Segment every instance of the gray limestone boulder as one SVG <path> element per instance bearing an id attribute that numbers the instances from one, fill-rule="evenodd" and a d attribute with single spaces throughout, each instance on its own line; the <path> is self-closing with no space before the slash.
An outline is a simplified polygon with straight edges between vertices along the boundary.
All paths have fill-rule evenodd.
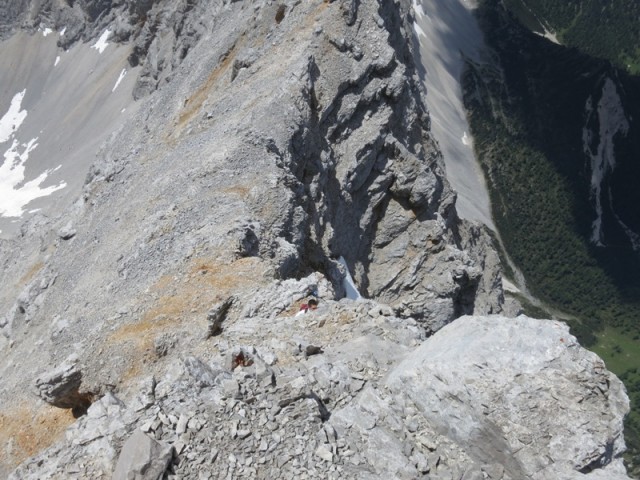
<path id="1" fill-rule="evenodd" d="M 58 236 L 63 240 L 69 240 L 75 236 L 77 232 L 76 231 L 73 227 L 73 225 L 72 221 L 68 221 L 64 226 L 60 228 L 58 232 Z"/>
<path id="2" fill-rule="evenodd" d="M 211 365 L 206 364 L 197 358 L 192 356 L 189 356 L 183 360 L 184 367 L 188 373 L 201 388 L 211 386 L 215 384 L 216 379 L 223 370 L 219 368 L 214 370 Z"/>
<path id="3" fill-rule="evenodd" d="M 606 370 L 604 363 L 597 355 L 582 348 L 570 333 L 567 325 L 557 321 L 541 321 L 522 316 L 515 319 L 494 316 L 490 317 L 463 317 L 445 327 L 425 342 L 393 370 L 385 383 L 393 391 L 402 392 L 415 403 L 421 416 L 434 426 L 435 430 L 463 447 L 477 463 L 499 462 L 511 478 L 549 479 L 558 477 L 559 471 L 566 469 L 572 473 L 594 471 L 609 464 L 620 457 L 625 448 L 623 436 L 623 420 L 629 409 L 629 401 L 622 382 Z"/>
<path id="4" fill-rule="evenodd" d="M 38 396 L 48 403 L 56 407 L 76 410 L 80 413 L 85 411 L 91 403 L 91 395 L 86 393 L 81 393 L 80 388 L 82 381 L 82 373 L 78 365 L 78 357 L 75 355 L 71 355 L 57 368 L 40 376 L 36 380 L 36 389 Z"/>
<path id="5" fill-rule="evenodd" d="M 173 447 L 162 443 L 155 440 L 145 434 L 141 430 L 137 429 L 125 443 L 122 448 L 115 470 L 111 480 L 158 480 L 162 479 L 173 456 Z"/>

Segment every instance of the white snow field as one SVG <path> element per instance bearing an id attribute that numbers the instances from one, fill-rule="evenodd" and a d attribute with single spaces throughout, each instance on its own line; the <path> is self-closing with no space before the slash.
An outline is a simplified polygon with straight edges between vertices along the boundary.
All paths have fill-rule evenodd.
<path id="1" fill-rule="evenodd" d="M 23 215 L 25 206 L 38 198 L 47 196 L 67 186 L 63 180 L 57 185 L 53 185 L 43 188 L 41 186 L 48 176 L 60 168 L 46 170 L 32 180 L 25 183 L 25 165 L 32 151 L 38 146 L 36 137 L 26 144 L 20 145 L 15 139 L 9 149 L 4 154 L 4 160 L 0 168 L 0 216 L 13 217 L 19 217 Z"/>
<path id="2" fill-rule="evenodd" d="M 9 109 L 0 120 L 0 143 L 4 143 L 12 137 L 16 130 L 20 127 L 27 115 L 26 111 L 21 109 L 21 103 L 27 90 L 16 93 L 13 97 Z"/>
<path id="3" fill-rule="evenodd" d="M 131 48 L 107 43 L 108 31 L 93 44 L 78 44 L 66 52 L 57 47 L 57 39 L 64 33 L 46 29 L 36 34 L 18 33 L 0 44 L 0 237 L 7 238 L 16 234 L 23 220 L 35 212 L 54 218 L 77 198 L 90 167 L 100 146 L 135 110 L 131 94 L 138 73 L 130 70 L 127 60 Z"/>
<path id="4" fill-rule="evenodd" d="M 472 13 L 475 6 L 470 0 L 413 0 L 415 17 L 414 30 L 420 46 L 420 58 L 424 71 L 423 80 L 427 90 L 427 104 L 432 120 L 432 132 L 443 153 L 447 178 L 458 195 L 457 210 L 462 218 L 482 223 L 495 230 L 491 212 L 488 192 L 482 172 L 473 152 L 473 143 L 463 104 L 460 77 L 463 71 L 465 57 L 481 63 L 484 46 L 483 36 Z"/>

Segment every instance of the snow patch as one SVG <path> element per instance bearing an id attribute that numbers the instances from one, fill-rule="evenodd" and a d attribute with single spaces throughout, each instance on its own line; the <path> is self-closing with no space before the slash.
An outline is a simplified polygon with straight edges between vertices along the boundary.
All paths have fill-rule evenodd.
<path id="1" fill-rule="evenodd" d="M 52 33 L 53 31 L 52 29 L 47 27 L 42 30 L 41 30 L 44 37 L 45 37 Z"/>
<path id="2" fill-rule="evenodd" d="M 582 136 L 584 153 L 589 157 L 591 170 L 591 196 L 594 202 L 597 217 L 592 224 L 592 230 L 591 241 L 598 246 L 604 246 L 604 237 L 602 229 L 602 216 L 603 212 L 602 201 L 602 184 L 606 176 L 614 170 L 616 165 L 614 149 L 615 145 L 614 138 L 618 133 L 626 135 L 629 128 L 629 124 L 626 118 L 623 106 L 614 83 L 611 79 L 607 78 L 604 83 L 600 100 L 595 111 L 593 105 L 593 98 L 589 97 L 585 105 L 586 121 Z M 593 115 L 597 115 L 599 127 L 598 138 L 599 142 L 594 152 L 590 146 L 593 140 L 593 133 L 587 126 Z"/>
<path id="3" fill-rule="evenodd" d="M 0 145 L 10 139 L 12 135 L 16 132 L 26 118 L 27 114 L 27 110 L 21 110 L 21 104 L 26 92 L 26 89 L 14 95 L 8 111 L 0 120 Z"/>
<path id="4" fill-rule="evenodd" d="M 60 56 L 57 56 L 54 63 L 54 67 L 58 65 L 60 61 Z"/>
<path id="5" fill-rule="evenodd" d="M 545 38 L 558 45 L 562 45 L 557 38 L 556 34 L 548 30 L 547 29 L 547 28 L 543 26 L 544 32 L 544 33 L 537 32 L 532 30 L 533 33 L 539 36 L 541 36 Z"/>
<path id="6" fill-rule="evenodd" d="M 111 35 L 111 31 L 108 29 L 103 32 L 103 33 L 93 46 L 92 44 L 91 48 L 97 49 L 99 53 L 102 54 L 107 47 L 109 45 L 107 41 L 110 35 Z"/>
<path id="7" fill-rule="evenodd" d="M 463 135 L 461 139 L 462 143 L 467 146 L 472 146 L 472 140 L 470 136 L 468 135 L 466 131 L 462 133 L 464 134 Z"/>
<path id="8" fill-rule="evenodd" d="M 418 36 L 419 37 L 421 36 L 426 38 L 427 36 L 423 29 L 420 26 L 416 21 L 415 23 L 414 21 L 413 26 L 415 32 Z"/>
<path id="9" fill-rule="evenodd" d="M 346 274 L 343 280 L 342 284 L 344 289 L 346 293 L 346 297 L 352 300 L 361 300 L 362 298 L 352 278 L 350 273 L 345 259 L 341 256 L 338 260 L 344 267 Z"/>
<path id="10" fill-rule="evenodd" d="M 27 89 L 13 96 L 9 110 L 0 120 L 0 145 L 8 140 L 13 139 L 11 146 L 4 153 L 4 160 L 0 166 L 0 216 L 9 217 L 20 217 L 24 212 L 24 207 L 32 201 L 38 198 L 49 195 L 58 190 L 65 187 L 66 183 L 62 182 L 57 185 L 41 188 L 42 184 L 55 169 L 47 170 L 31 181 L 25 182 L 25 165 L 31 152 L 38 146 L 36 137 L 24 145 L 15 138 L 15 134 L 27 116 L 27 110 L 21 110 L 21 104 Z"/>
<path id="11" fill-rule="evenodd" d="M 127 72 L 126 69 L 122 69 L 122 70 L 112 90 L 112 92 L 115 92 L 116 89 L 119 85 L 125 76 Z"/>
<path id="12" fill-rule="evenodd" d="M 545 28 L 545 30 L 544 37 L 548 39 L 554 43 L 558 45 L 562 45 L 561 44 L 557 38 L 556 34 L 550 31 Z"/>
<path id="13" fill-rule="evenodd" d="M 32 201 L 38 198 L 49 195 L 67 186 L 64 181 L 56 185 L 41 188 L 42 184 L 50 174 L 59 168 L 47 170 L 31 181 L 25 182 L 25 166 L 30 154 L 38 145 L 36 137 L 26 144 L 21 144 L 14 138 L 12 145 L 4 154 L 4 161 L 0 168 L 0 216 L 9 217 L 20 217 L 24 212 L 24 207 Z"/>
<path id="14" fill-rule="evenodd" d="M 64 36 L 66 32 L 67 27 L 64 27 L 59 33 L 60 36 Z"/>
<path id="15" fill-rule="evenodd" d="M 545 33 L 541 33 L 534 30 L 530 30 L 535 34 L 544 37 L 556 44 L 562 45 L 558 40 L 555 32 L 550 31 L 547 27 L 548 23 L 542 18 L 537 15 L 530 7 L 526 5 L 523 0 L 522 4 L 528 11 L 538 22 L 543 29 Z"/>

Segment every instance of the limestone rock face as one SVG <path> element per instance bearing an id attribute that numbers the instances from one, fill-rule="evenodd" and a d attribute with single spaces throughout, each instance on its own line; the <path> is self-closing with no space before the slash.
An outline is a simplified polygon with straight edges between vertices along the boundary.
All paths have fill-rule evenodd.
<path id="1" fill-rule="evenodd" d="M 580 347 L 566 325 L 558 322 L 534 320 L 521 316 L 514 319 L 499 317 L 462 317 L 427 340 L 391 372 L 385 384 L 396 392 L 404 392 L 416 406 L 418 415 L 422 416 L 441 434 L 461 445 L 475 462 L 487 464 L 498 460 L 511 478 L 557 478 L 557 472 L 568 466 L 573 470 L 585 473 L 608 464 L 625 450 L 622 420 L 629 410 L 629 402 L 623 384 L 605 369 L 604 363 L 594 354 Z"/>
<path id="2" fill-rule="evenodd" d="M 619 456 L 623 450 L 622 421 L 630 406 L 622 382 L 606 371 L 599 357 L 578 346 L 565 325 L 557 322 L 534 320 L 523 316 L 513 319 L 494 317 L 462 317 L 444 328 L 406 355 L 378 385 L 372 383 L 350 404 L 332 414 L 331 421 L 339 435 L 344 435 L 350 445 L 358 445 L 370 475 L 362 478 L 414 478 L 421 473 L 433 475 L 450 474 L 455 478 L 532 479 L 627 478 Z"/>
<path id="3" fill-rule="evenodd" d="M 149 479 L 165 471 L 168 478 L 222 477 L 228 474 L 256 478 L 412 479 L 417 477 L 507 480 L 549 480 L 628 479 L 620 455 L 624 448 L 621 423 L 630 406 L 620 380 L 605 370 L 598 356 L 581 348 L 562 323 L 523 317 L 513 319 L 497 316 L 459 318 L 427 339 L 415 320 L 395 317 L 388 306 L 369 301 L 325 301 L 314 311 L 297 316 L 287 311 L 265 318 L 259 316 L 229 325 L 218 338 L 219 353 L 172 363 L 160 378 L 131 391 L 123 402 L 109 393 L 99 400 L 67 431 L 66 439 L 21 465 L 10 479 L 67 478 L 71 475 L 86 478 L 123 478 L 126 474 Z M 309 280 L 281 286 L 283 292 L 303 289 Z M 300 345 L 323 346 L 315 355 L 305 355 Z"/>

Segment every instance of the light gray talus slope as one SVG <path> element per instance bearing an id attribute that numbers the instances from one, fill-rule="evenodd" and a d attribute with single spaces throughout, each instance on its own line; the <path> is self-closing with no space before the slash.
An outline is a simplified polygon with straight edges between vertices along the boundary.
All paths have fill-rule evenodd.
<path id="1" fill-rule="evenodd" d="M 495 230 L 491 212 L 488 190 L 479 164 L 474 155 L 473 142 L 462 99 L 461 76 L 466 62 L 481 63 L 486 62 L 488 54 L 481 31 L 474 16 L 477 0 L 455 0 L 448 2 L 436 0 L 413 0 L 414 28 L 419 49 L 421 62 L 421 77 L 428 91 L 427 102 L 433 125 L 432 131 L 442 150 L 448 179 L 458 194 L 457 208 L 462 218 L 479 222 Z"/>
<path id="2" fill-rule="evenodd" d="M 127 438 L 117 472 L 146 468 L 138 450 L 160 452 L 150 471 L 168 466 L 171 479 L 247 475 L 262 478 L 413 478 L 420 473 L 514 478 L 556 468 L 579 479 L 578 469 L 619 468 L 620 424 L 627 400 L 617 381 L 555 324 L 567 342 L 554 358 L 541 357 L 540 371 L 556 369 L 590 401 L 581 402 L 576 422 L 593 415 L 607 420 L 592 422 L 588 434 L 579 429 L 558 430 L 556 423 L 522 425 L 542 448 L 548 438 L 583 440 L 590 447 L 537 463 L 530 459 L 504 460 L 530 438 L 515 436 L 508 395 L 494 400 L 506 409 L 478 427 L 473 426 L 482 417 L 474 400 L 466 399 L 470 427 L 501 438 L 501 455 L 476 450 L 465 436 L 441 430 L 453 397 L 446 392 L 435 416 L 423 409 L 400 379 L 407 363 L 424 359 L 425 338 L 465 314 L 499 314 L 503 302 L 498 260 L 484 231 L 457 218 L 454 194 L 442 173 L 442 159 L 433 139 L 411 42 L 410 3 L 341 1 L 236 2 L 207 0 L 183 2 L 74 2 L 73 8 L 58 2 L 13 9 L 0 2 L 24 28 L 61 30 L 63 22 L 71 22 L 60 48 L 81 48 L 81 42 L 116 41 L 129 51 L 129 114 L 97 149 L 78 198 L 71 206 L 27 219 L 18 235 L 0 242 L 2 352 L 0 402 L 0 471 L 18 478 L 110 478 Z M 526 339 L 546 328 L 531 320 L 520 320 L 521 343 L 504 342 L 497 358 L 511 359 L 516 372 L 528 362 Z M 344 300 L 342 256 L 365 302 Z M 507 318 L 475 318 L 460 328 L 510 328 Z M 319 311 L 295 317 L 304 299 L 313 292 L 321 298 Z M 558 339 L 545 332 L 540 343 L 556 350 Z M 88 141 L 82 129 L 68 133 L 81 144 Z M 13 40 L 11 27 L 2 27 L 7 43 Z M 474 329 L 460 333 L 461 339 L 478 336 Z M 382 449 L 388 449 L 389 462 L 379 462 Z M 552 410 L 565 406 L 547 399 Z"/>
<path id="3" fill-rule="evenodd" d="M 132 48 L 112 43 L 103 46 L 94 42 L 84 44 L 78 43 L 65 50 L 56 45 L 66 34 L 65 30 L 55 31 L 48 29 L 33 33 L 19 32 L 0 44 L 0 151 L 3 155 L 0 165 L 0 235 L 7 239 L 19 232 L 20 222 L 36 213 L 52 215 L 67 207 L 78 197 L 90 166 L 100 145 L 132 115 L 136 107 L 131 101 L 131 94 L 139 69 L 132 69 L 126 60 Z"/>

